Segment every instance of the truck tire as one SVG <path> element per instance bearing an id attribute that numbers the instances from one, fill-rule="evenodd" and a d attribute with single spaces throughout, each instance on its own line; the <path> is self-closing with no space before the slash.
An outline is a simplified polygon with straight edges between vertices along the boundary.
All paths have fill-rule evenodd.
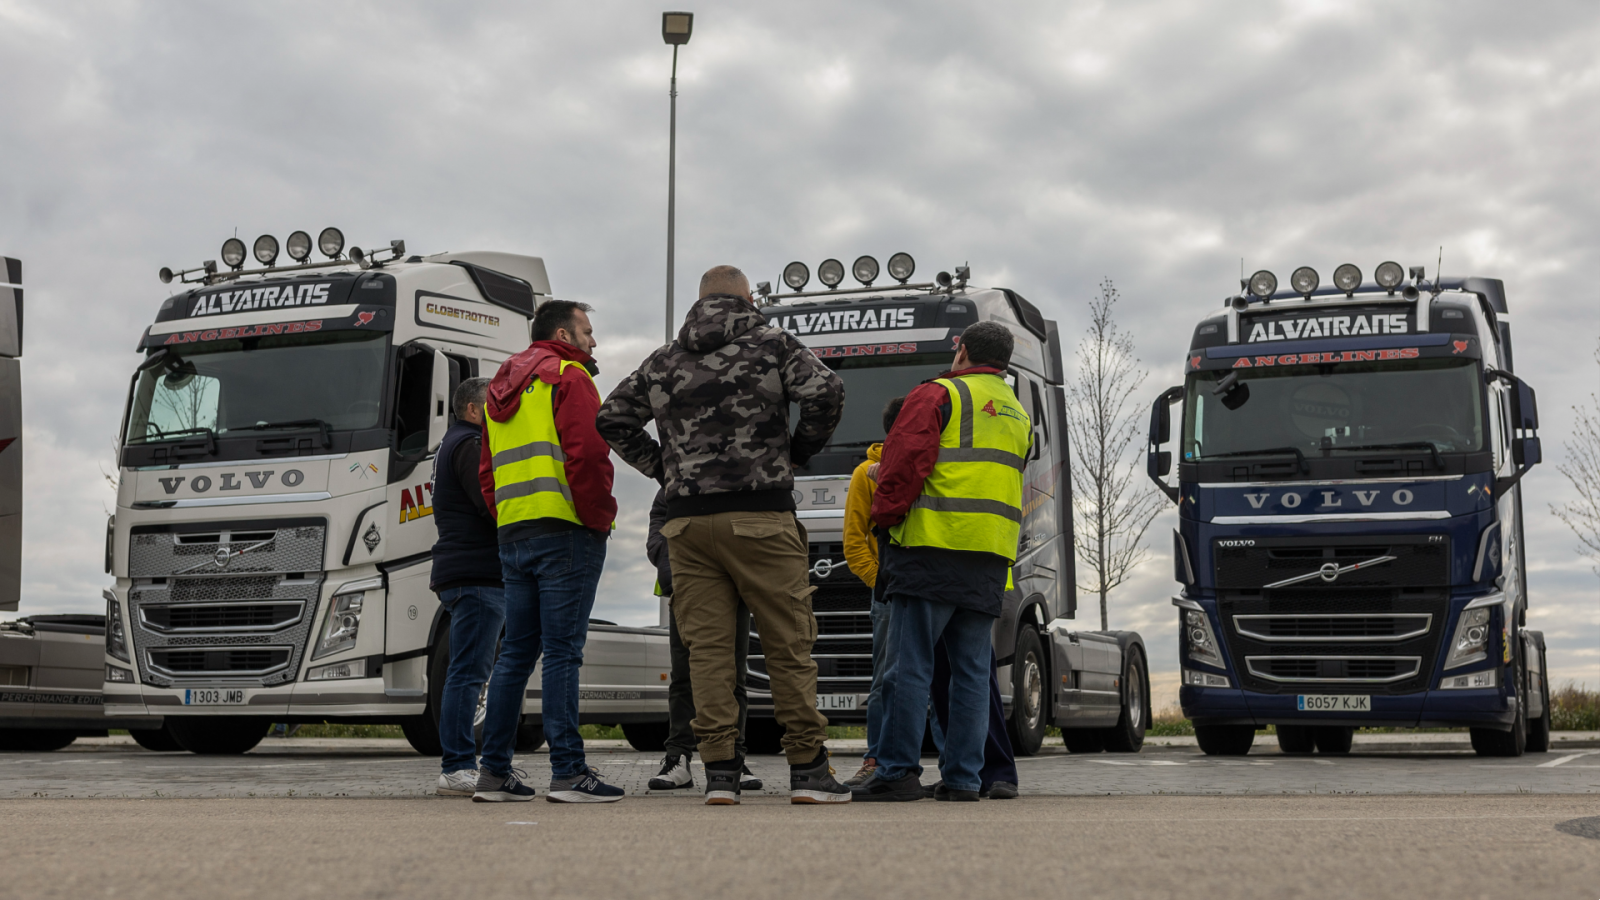
<path id="1" fill-rule="evenodd" d="M 516 735 L 515 752 L 527 754 L 536 752 L 545 745 L 545 737 L 541 723 L 529 722 L 525 721 L 519 724 Z"/>
<path id="2" fill-rule="evenodd" d="M 1233 756 L 1246 755 L 1252 746 L 1255 735 L 1255 727 L 1251 725 L 1196 725 L 1195 730 L 1198 746 L 1206 755 L 1221 756 Z"/>
<path id="3" fill-rule="evenodd" d="M 670 728 L 669 724 L 664 722 L 653 723 L 624 723 L 621 727 L 624 735 L 631 747 L 640 752 L 663 752 Z"/>
<path id="4" fill-rule="evenodd" d="M 745 746 L 747 755 L 773 755 L 784 753 L 780 740 L 784 735 L 784 728 L 773 719 L 750 717 L 746 721 Z"/>
<path id="5" fill-rule="evenodd" d="M 1124 667 L 1122 679 L 1123 694 L 1121 715 L 1116 726 L 1106 730 L 1105 749 L 1110 752 L 1129 752 L 1136 753 L 1141 750 L 1150 716 L 1150 707 L 1147 671 L 1142 649 L 1135 645 L 1130 645 Z"/>
<path id="6" fill-rule="evenodd" d="M 41 752 L 51 752 L 65 748 L 74 742 L 78 736 L 76 732 L 59 729 L 0 729 L 0 751 Z"/>
<path id="7" fill-rule="evenodd" d="M 184 749 L 172 735 L 164 723 L 159 729 L 130 730 L 130 734 L 136 744 L 148 751 L 159 752 L 169 752 L 180 751 Z"/>
<path id="8" fill-rule="evenodd" d="M 436 720 L 429 712 L 420 715 L 408 717 L 401 722 L 402 733 L 415 751 L 425 756 L 436 758 L 442 757 L 443 752 Z"/>
<path id="9" fill-rule="evenodd" d="M 1080 728 L 1064 728 L 1062 731 L 1063 741 L 1068 752 L 1076 754 L 1085 753 L 1098 753 L 1106 750 L 1106 734 L 1111 729 L 1094 728 L 1090 729 Z"/>
<path id="10" fill-rule="evenodd" d="M 1007 726 L 1016 756 L 1030 757 L 1037 754 L 1042 745 L 1048 723 L 1046 719 L 1046 673 L 1041 641 L 1037 629 L 1026 623 L 1018 634 L 1012 671 L 1012 713 Z"/>
<path id="11" fill-rule="evenodd" d="M 1518 696 L 1517 710 L 1511 730 L 1506 731 L 1490 728 L 1470 728 L 1471 744 L 1477 755 L 1489 757 L 1519 757 L 1526 751 L 1528 732 L 1526 693 L 1525 688 Z M 1520 660 L 1514 671 L 1521 669 Z M 1526 681 L 1525 675 L 1522 680 L 1525 687 Z"/>
<path id="12" fill-rule="evenodd" d="M 1280 725 L 1276 726 L 1278 744 L 1281 752 L 1285 754 L 1295 755 L 1310 754 L 1316 749 L 1316 745 L 1312 727 L 1299 725 Z"/>
<path id="13" fill-rule="evenodd" d="M 252 717 L 218 717 L 195 717 L 167 718 L 165 727 L 183 749 L 201 755 L 240 755 L 254 748 L 263 739 L 270 723 L 267 719 Z"/>
<path id="14" fill-rule="evenodd" d="M 1318 753 L 1328 755 L 1341 755 L 1349 753 L 1353 745 L 1354 728 L 1337 726 L 1316 726 L 1310 729 Z"/>
<path id="15" fill-rule="evenodd" d="M 1526 751 L 1530 753 L 1544 753 L 1549 751 L 1552 723 L 1551 700 L 1545 655 L 1541 646 L 1540 679 L 1542 698 L 1542 714 L 1536 719 L 1530 721 L 1528 735 L 1526 742 Z"/>

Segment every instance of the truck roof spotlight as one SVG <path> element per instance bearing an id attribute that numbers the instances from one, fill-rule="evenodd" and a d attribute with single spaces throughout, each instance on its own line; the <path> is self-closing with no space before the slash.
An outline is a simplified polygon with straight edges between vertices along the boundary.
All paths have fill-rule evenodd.
<path id="1" fill-rule="evenodd" d="M 836 288 L 842 282 L 845 272 L 843 264 L 837 259 L 830 258 L 823 261 L 819 266 L 817 271 L 819 280 L 831 290 Z"/>
<path id="2" fill-rule="evenodd" d="M 887 263 L 887 270 L 890 276 L 903 285 L 907 283 L 915 271 L 915 262 L 909 253 L 897 252 L 890 257 Z"/>
<path id="3" fill-rule="evenodd" d="M 809 283 L 810 275 L 809 267 L 801 261 L 793 261 L 784 268 L 782 276 L 784 282 L 791 290 L 799 292 Z"/>
<path id="4" fill-rule="evenodd" d="M 1294 291 L 1307 297 L 1320 286 L 1320 276 L 1312 267 L 1303 266 L 1294 270 L 1291 275 L 1290 284 Z"/>
<path id="5" fill-rule="evenodd" d="M 876 259 L 866 254 L 857 258 L 852 265 L 852 276 L 864 286 L 871 286 L 880 273 L 880 266 Z"/>
<path id="6" fill-rule="evenodd" d="M 1362 284 L 1362 272 L 1356 265 L 1347 263 L 1339 265 L 1333 272 L 1333 284 L 1340 290 L 1346 291 L 1347 296 L 1351 294 Z"/>
<path id="7" fill-rule="evenodd" d="M 288 256 L 296 262 L 305 262 L 311 254 L 312 246 L 310 235 L 304 231 L 296 230 L 289 235 L 285 242 L 285 249 Z"/>
<path id="8" fill-rule="evenodd" d="M 343 250 L 345 240 L 341 230 L 334 227 L 327 227 L 321 231 L 318 237 L 318 245 L 320 252 L 330 259 L 337 259 Z"/>
<path id="9" fill-rule="evenodd" d="M 1277 280 L 1275 275 L 1267 270 L 1259 270 L 1249 277 L 1248 284 L 1249 292 L 1258 299 L 1269 300 L 1276 291 L 1277 287 Z"/>
<path id="10" fill-rule="evenodd" d="M 246 248 L 243 242 L 236 237 L 227 239 L 222 246 L 220 254 L 223 262 L 231 268 L 236 270 L 242 267 L 246 256 Z"/>
<path id="11" fill-rule="evenodd" d="M 263 234 L 256 239 L 253 246 L 253 253 L 256 259 L 264 266 L 270 267 L 274 264 L 279 253 L 279 244 L 276 238 L 269 234 Z"/>
<path id="12" fill-rule="evenodd" d="M 1375 270 L 1374 277 L 1377 284 L 1392 293 L 1395 288 L 1404 280 L 1404 270 L 1398 263 L 1391 261 L 1382 262 Z"/>

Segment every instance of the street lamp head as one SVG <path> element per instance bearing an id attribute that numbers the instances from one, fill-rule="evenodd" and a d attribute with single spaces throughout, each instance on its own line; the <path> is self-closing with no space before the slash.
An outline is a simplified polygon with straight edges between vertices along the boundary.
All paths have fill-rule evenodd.
<path id="1" fill-rule="evenodd" d="M 682 45 L 688 43 L 692 34 L 693 22 L 693 13 L 687 12 L 663 12 L 662 35 L 665 42 L 671 45 Z"/>

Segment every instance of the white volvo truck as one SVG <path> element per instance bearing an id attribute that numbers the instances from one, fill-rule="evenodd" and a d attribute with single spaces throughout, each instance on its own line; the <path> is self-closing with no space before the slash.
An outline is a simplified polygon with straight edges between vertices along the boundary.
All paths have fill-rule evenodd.
<path id="1" fill-rule="evenodd" d="M 161 277 L 194 286 L 168 297 L 137 344 L 144 357 L 132 377 L 123 425 L 117 507 L 107 531 L 106 567 L 116 584 L 107 594 L 104 701 L 107 717 L 162 715 L 173 746 L 201 753 L 242 753 L 260 741 L 270 722 L 398 723 L 419 752 L 438 754 L 437 711 L 448 654 L 448 620 L 428 586 L 436 532 L 432 515 L 432 456 L 450 422 L 452 392 L 463 378 L 490 374 L 529 343 L 529 319 L 551 291 L 542 259 L 493 251 L 407 256 L 402 241 L 372 255 L 345 248 L 342 233 L 327 228 L 316 241 L 327 261 L 312 263 L 310 235 L 298 231 L 285 242 L 291 262 L 279 265 L 276 239 L 260 237 L 252 250 L 260 267 L 246 270 L 243 242 L 223 244 L 224 272 L 213 263 Z M 581 721 L 611 724 L 665 722 L 668 655 L 665 631 L 593 624 L 584 665 Z M 538 673 L 530 681 L 519 748 L 530 751 L 540 743 Z"/>

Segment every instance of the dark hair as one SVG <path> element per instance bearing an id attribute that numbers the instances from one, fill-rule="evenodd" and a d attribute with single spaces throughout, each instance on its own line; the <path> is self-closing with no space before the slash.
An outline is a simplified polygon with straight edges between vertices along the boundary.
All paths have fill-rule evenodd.
<path id="1" fill-rule="evenodd" d="M 551 299 L 546 301 L 538 307 L 533 320 L 531 335 L 534 341 L 554 340 L 556 331 L 563 329 L 572 330 L 576 311 L 591 312 L 593 307 L 581 302 Z"/>
<path id="2" fill-rule="evenodd" d="M 475 377 L 464 380 L 459 384 L 452 397 L 452 410 L 456 418 L 460 420 L 466 420 L 466 410 L 469 403 L 476 403 L 481 406 L 485 403 L 486 392 L 491 379 L 487 377 Z"/>
<path id="3" fill-rule="evenodd" d="M 890 400 L 884 408 L 882 418 L 883 427 L 885 434 L 891 431 L 905 401 L 905 397 L 901 396 Z"/>
<path id="4" fill-rule="evenodd" d="M 998 322 L 984 321 L 968 326 L 961 335 L 960 346 L 965 347 L 969 361 L 974 365 L 984 365 L 1003 369 L 1008 366 L 1014 349 L 1015 340 L 1010 330 Z"/>

